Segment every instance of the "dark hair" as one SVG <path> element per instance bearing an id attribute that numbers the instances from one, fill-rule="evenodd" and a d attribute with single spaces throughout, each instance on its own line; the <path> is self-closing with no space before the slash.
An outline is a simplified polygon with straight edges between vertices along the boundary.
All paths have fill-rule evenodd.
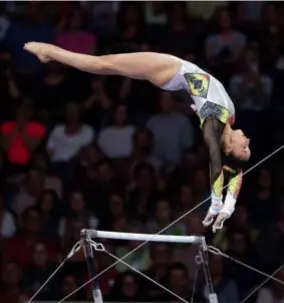
<path id="1" fill-rule="evenodd" d="M 245 168 L 248 161 L 249 160 L 242 160 L 237 158 L 230 154 L 231 155 L 227 155 L 223 154 L 222 156 L 223 162 L 222 160 L 223 165 L 227 166 L 233 170 L 237 172 L 239 170 L 241 170 Z"/>

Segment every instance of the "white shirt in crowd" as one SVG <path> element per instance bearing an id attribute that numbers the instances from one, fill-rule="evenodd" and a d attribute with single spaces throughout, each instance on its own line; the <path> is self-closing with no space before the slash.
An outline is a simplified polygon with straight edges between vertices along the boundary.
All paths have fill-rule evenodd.
<path id="1" fill-rule="evenodd" d="M 110 158 L 125 158 L 130 156 L 132 151 L 132 138 L 135 131 L 135 127 L 131 125 L 128 125 L 123 127 L 119 127 L 111 126 L 104 129 L 100 132 L 98 139 L 98 143 L 103 152 Z"/>
<path id="2" fill-rule="evenodd" d="M 0 224 L 0 236 L 3 238 L 10 238 L 15 235 L 16 230 L 16 226 L 13 215 L 10 212 L 4 211 L 2 220 Z"/>
<path id="3" fill-rule="evenodd" d="M 284 296 L 280 299 L 276 299 L 273 295 L 271 290 L 268 288 L 261 288 L 259 292 L 258 293 L 256 303 L 284 303 Z"/>
<path id="4" fill-rule="evenodd" d="M 47 148 L 52 151 L 51 156 L 51 162 L 66 162 L 73 158 L 80 150 L 83 147 L 89 144 L 93 139 L 95 135 L 93 130 L 90 126 L 83 124 L 79 132 L 75 134 L 71 135 L 66 134 L 64 125 L 59 125 L 55 127 L 51 133 L 47 143 Z"/>

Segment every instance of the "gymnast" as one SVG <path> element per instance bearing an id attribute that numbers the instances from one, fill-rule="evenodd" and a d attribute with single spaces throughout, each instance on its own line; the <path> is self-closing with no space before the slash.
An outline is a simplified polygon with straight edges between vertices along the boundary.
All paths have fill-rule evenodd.
<path id="1" fill-rule="evenodd" d="M 184 91 L 190 96 L 194 103 L 192 107 L 198 115 L 205 143 L 208 149 L 210 164 L 211 205 L 203 222 L 204 226 L 209 226 L 213 223 L 213 232 L 223 227 L 223 223 L 233 214 L 242 181 L 242 174 L 241 163 L 250 159 L 249 140 L 241 130 L 233 130 L 232 126 L 235 118 L 235 111 L 233 103 L 223 86 L 217 79 L 194 64 L 171 55 L 151 52 L 143 52 L 97 56 L 85 55 L 64 50 L 54 45 L 36 42 L 30 42 L 24 45 L 25 50 L 37 56 L 41 62 L 45 63 L 51 60 L 57 61 L 82 71 L 100 75 L 119 75 L 135 79 L 147 80 L 159 88 L 170 91 Z M 228 174 L 227 189 L 225 198 L 223 202 L 224 176 Z M 235 165 L 228 165 L 225 160 L 230 158 Z"/>

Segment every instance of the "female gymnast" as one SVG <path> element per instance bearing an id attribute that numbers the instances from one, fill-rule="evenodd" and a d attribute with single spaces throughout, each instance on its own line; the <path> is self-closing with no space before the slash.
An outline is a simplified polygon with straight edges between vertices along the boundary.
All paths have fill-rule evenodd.
<path id="1" fill-rule="evenodd" d="M 242 181 L 242 171 L 240 167 L 228 166 L 224 160 L 230 157 L 238 162 L 247 161 L 250 157 L 249 140 L 241 130 L 233 130 L 232 125 L 234 121 L 235 113 L 234 105 L 223 86 L 217 79 L 194 64 L 171 55 L 151 52 L 144 52 L 98 56 L 92 56 L 70 52 L 50 44 L 35 42 L 30 42 L 24 45 L 25 50 L 35 55 L 44 63 L 54 60 L 80 70 L 99 75 L 119 75 L 136 79 L 147 80 L 156 86 L 169 91 L 186 91 L 192 98 L 197 115 L 199 116 L 204 139 L 208 149 L 210 161 L 211 205 L 203 222 L 205 226 L 211 225 L 216 217 L 213 227 L 213 232 L 223 227 L 224 221 L 230 217 L 234 211 L 236 202 Z M 224 174 L 227 170 L 229 172 L 227 192 L 223 203 Z"/>

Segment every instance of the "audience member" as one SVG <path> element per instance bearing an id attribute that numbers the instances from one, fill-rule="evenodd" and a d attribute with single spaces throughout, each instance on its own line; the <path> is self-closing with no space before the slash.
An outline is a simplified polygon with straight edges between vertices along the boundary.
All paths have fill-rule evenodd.
<path id="1" fill-rule="evenodd" d="M 153 134 L 154 138 L 154 148 L 153 153 L 162 161 L 169 164 L 177 164 L 181 160 L 182 154 L 186 149 L 193 146 L 193 129 L 191 124 L 189 120 L 183 114 L 179 113 L 175 110 L 175 103 L 171 94 L 167 92 L 163 92 L 160 96 L 159 101 L 160 109 L 160 113 L 153 117 L 148 121 L 147 126 Z"/>

